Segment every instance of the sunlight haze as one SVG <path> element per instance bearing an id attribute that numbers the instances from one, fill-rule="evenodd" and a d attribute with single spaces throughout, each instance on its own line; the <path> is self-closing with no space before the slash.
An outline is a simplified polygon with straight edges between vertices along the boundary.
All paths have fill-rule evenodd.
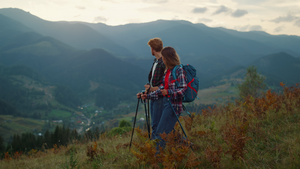
<path id="1" fill-rule="evenodd" d="M 108 25 L 121 25 L 131 23 L 141 23 L 153 21 L 161 19 L 168 20 L 186 20 L 195 23 L 202 23 L 210 27 L 222 27 L 242 31 L 264 31 L 271 34 L 277 34 L 296 35 L 300 36 L 300 1 L 298 0 L 234 0 L 46 0 L 1 0 L 0 8 L 18 8 L 37 16 L 45 20 L 54 21 L 80 21 L 92 23 L 104 23 Z"/>

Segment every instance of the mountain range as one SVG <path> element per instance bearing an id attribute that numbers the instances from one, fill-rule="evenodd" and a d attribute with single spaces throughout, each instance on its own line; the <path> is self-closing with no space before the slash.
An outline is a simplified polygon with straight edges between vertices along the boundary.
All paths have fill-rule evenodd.
<path id="1" fill-rule="evenodd" d="M 187 21 L 177 20 L 158 20 L 153 22 L 115 26 L 111 26 L 101 23 L 69 22 L 62 21 L 58 22 L 47 21 L 22 10 L 13 8 L 0 9 L 0 66 L 5 70 L 21 65 L 38 75 L 38 81 L 47 84 L 68 86 L 80 99 L 95 98 L 98 106 L 113 102 L 118 103 L 134 96 L 143 86 L 147 81 L 147 76 L 154 58 L 147 43 L 150 38 L 159 37 L 163 40 L 165 46 L 171 46 L 175 48 L 184 64 L 192 64 L 197 70 L 197 74 L 200 79 L 201 88 L 209 87 L 218 83 L 223 79 L 234 74 L 238 78 L 243 78 L 244 74 L 240 74 L 250 65 L 255 65 L 260 73 L 266 76 L 267 82 L 272 85 L 277 85 L 281 82 L 292 85 L 300 82 L 300 36 L 272 35 L 262 32 L 240 32 L 223 28 L 212 28 L 202 24 L 194 24 Z M 9 106 L 15 103 L 1 98 Z M 14 84 L 15 81 L 6 81 L 7 84 Z M 2 71 L 3 77 L 8 75 Z M 1 90 L 7 89 L 2 86 Z"/>

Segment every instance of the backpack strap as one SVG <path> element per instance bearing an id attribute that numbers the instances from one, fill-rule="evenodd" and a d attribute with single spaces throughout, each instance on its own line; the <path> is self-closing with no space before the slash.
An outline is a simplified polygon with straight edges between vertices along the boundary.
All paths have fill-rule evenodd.
<path id="1" fill-rule="evenodd" d="M 179 86 L 176 74 L 176 71 L 180 65 L 181 69 L 182 67 L 183 69 L 183 65 L 181 64 L 179 65 L 177 65 L 173 68 L 172 73 L 172 75 L 176 84 L 176 86 Z"/>

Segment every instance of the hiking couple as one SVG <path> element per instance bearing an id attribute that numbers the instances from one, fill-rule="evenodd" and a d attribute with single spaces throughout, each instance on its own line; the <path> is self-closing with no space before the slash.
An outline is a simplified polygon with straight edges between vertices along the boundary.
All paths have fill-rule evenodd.
<path id="1" fill-rule="evenodd" d="M 163 48 L 163 41 L 159 38 L 149 39 L 148 45 L 150 46 L 152 55 L 155 56 L 154 62 L 150 71 L 148 78 L 149 84 L 145 85 L 145 91 L 149 91 L 144 93 L 138 93 L 137 98 L 147 99 L 151 100 L 150 106 L 151 114 L 152 140 L 158 139 L 160 140 L 159 145 L 163 147 L 165 143 L 161 138 L 160 134 L 164 133 L 168 134 L 173 130 L 175 125 L 177 121 L 177 118 L 174 112 L 175 111 L 178 117 L 180 115 L 183 109 L 182 104 L 182 100 L 185 92 L 187 88 L 186 78 L 182 67 L 178 66 L 175 71 L 175 75 L 177 78 L 176 80 L 171 73 L 176 65 L 180 65 L 180 59 L 175 49 L 171 47 L 167 47 Z M 175 85 L 175 81 L 177 81 L 179 85 Z"/>

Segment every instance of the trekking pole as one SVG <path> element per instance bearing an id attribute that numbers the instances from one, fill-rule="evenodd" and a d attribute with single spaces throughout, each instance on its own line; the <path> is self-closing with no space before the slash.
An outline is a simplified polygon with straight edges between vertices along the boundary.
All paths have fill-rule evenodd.
<path id="1" fill-rule="evenodd" d="M 150 123 L 151 125 L 150 121 L 151 123 L 150 112 L 149 102 L 150 102 L 148 98 L 147 102 L 148 106 L 147 104 L 148 108 L 147 106 L 148 110 L 148 117 L 149 131 L 150 134 L 150 125 L 151 127 Z"/>
<path id="2" fill-rule="evenodd" d="M 134 128 L 135 128 L 136 121 L 138 110 L 140 99 L 139 97 L 138 100 L 138 104 L 137 102 L 136 112 L 135 116 L 134 121 L 132 132 L 130 144 L 129 149 L 130 150 L 132 143 L 133 136 L 134 132 Z"/>
<path id="3" fill-rule="evenodd" d="M 192 118 L 191 114 L 190 114 L 184 105 L 183 106 L 183 110 L 188 114 L 190 118 Z"/>
<path id="4" fill-rule="evenodd" d="M 187 139 L 188 139 L 186 134 L 180 122 L 179 118 L 176 113 L 172 105 L 170 99 L 169 101 L 169 97 L 168 100 L 173 111 L 174 112 L 178 122 L 179 123 L 182 130 L 186 138 Z M 191 150 L 193 150 L 192 146 L 190 145 Z"/>
<path id="5" fill-rule="evenodd" d="M 145 105 L 145 107 L 146 119 L 148 129 L 148 133 L 149 139 L 151 138 L 150 135 L 150 112 L 149 103 L 149 99 L 147 99 L 147 108 L 148 111 L 146 111 L 146 106 Z M 149 87 L 146 91 L 147 95 L 148 94 L 151 88 L 151 86 L 148 82 L 147 85 L 148 83 Z M 146 102 L 144 99 L 144 106 L 145 104 L 146 105 Z"/>
<path id="6" fill-rule="evenodd" d="M 146 100 L 144 100 L 144 106 L 145 110 L 146 122 L 148 132 L 148 136 L 150 140 L 150 129 L 148 117 L 146 105 Z"/>
<path id="7" fill-rule="evenodd" d="M 187 138 L 187 136 L 180 122 L 179 118 L 174 109 L 172 105 L 170 99 L 169 101 L 169 97 L 168 100 L 173 111 L 174 112 L 178 122 L 179 123 L 182 130 L 186 138 Z"/>

